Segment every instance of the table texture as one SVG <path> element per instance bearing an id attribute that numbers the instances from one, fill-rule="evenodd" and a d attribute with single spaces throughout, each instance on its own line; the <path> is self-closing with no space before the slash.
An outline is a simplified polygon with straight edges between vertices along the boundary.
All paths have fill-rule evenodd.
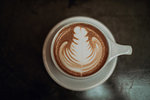
<path id="1" fill-rule="evenodd" d="M 22 100 L 89 100 L 150 100 L 150 8 L 148 0 L 1 0 L 0 3 L 0 99 L 3 100 L 17 99 Z M 73 16 L 85 16 L 94 18 L 100 21 L 106 25 L 111 31 L 116 39 L 117 43 L 124 44 L 130 44 L 133 48 L 133 54 L 130 56 L 122 56 L 118 57 L 118 61 L 114 72 L 110 78 L 103 84 L 95 88 L 86 91 L 78 92 L 65 89 L 60 86 L 53 81 L 47 73 L 43 63 L 42 56 L 42 50 L 44 41 L 50 29 L 60 21 L 64 19 Z"/>

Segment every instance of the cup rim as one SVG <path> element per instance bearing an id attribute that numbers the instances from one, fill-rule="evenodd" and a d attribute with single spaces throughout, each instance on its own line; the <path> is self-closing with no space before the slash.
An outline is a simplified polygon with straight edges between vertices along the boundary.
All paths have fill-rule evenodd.
<path id="1" fill-rule="evenodd" d="M 53 38 L 51 43 L 50 50 L 52 60 L 54 63 L 57 69 L 61 72 L 68 77 L 76 79 L 80 79 L 78 80 L 88 78 L 95 76 L 97 73 L 98 75 L 98 73 L 101 69 L 101 68 L 105 66 L 108 60 L 109 56 L 109 51 L 110 47 L 109 44 L 110 46 L 108 39 L 103 33 L 103 31 L 98 29 L 97 26 L 94 25 L 90 23 L 86 22 L 74 22 L 67 24 L 61 27 L 55 34 Z M 54 53 L 52 52 L 54 52 L 53 47 L 54 49 L 54 44 L 56 39 L 59 34 L 60 31 L 69 26 L 74 24 L 78 24 L 76 23 L 81 23 L 90 25 L 94 27 L 100 31 L 103 35 L 106 41 L 107 46 L 108 48 L 107 53 L 108 51 L 107 57 L 103 65 L 99 70 L 92 74 L 87 76 L 80 77 L 71 75 L 63 71 L 59 66 L 56 61 L 54 57 Z"/>

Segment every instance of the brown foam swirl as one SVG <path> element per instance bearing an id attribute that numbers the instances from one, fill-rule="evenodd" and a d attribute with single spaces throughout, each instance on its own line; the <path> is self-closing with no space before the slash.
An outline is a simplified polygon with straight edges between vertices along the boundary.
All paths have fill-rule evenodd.
<path id="1" fill-rule="evenodd" d="M 63 33 L 72 34 L 71 37 L 72 38 L 65 39 L 62 41 L 56 41 L 60 43 L 58 47 L 56 47 L 56 52 L 55 54 L 57 55 L 56 59 L 57 63 L 59 63 L 60 67 L 61 68 L 66 72 L 72 75 L 78 76 L 84 76 L 85 73 L 90 73 L 93 71 L 97 70 L 101 63 L 102 65 L 103 61 L 104 57 L 105 59 L 104 49 L 105 51 L 104 44 L 97 35 L 94 35 L 98 33 L 95 33 L 92 29 L 85 27 L 84 27 L 80 25 L 75 25 L 77 26 L 71 27 L 73 28 L 69 30 L 71 31 L 63 31 Z M 63 37 L 63 35 L 58 38 Z M 60 59 L 57 60 L 57 58 L 58 58 Z M 56 45 L 56 42 L 55 43 Z"/>

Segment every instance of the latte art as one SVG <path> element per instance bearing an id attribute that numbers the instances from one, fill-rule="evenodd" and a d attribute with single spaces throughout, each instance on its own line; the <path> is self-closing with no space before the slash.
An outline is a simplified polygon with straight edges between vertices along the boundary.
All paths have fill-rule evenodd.
<path id="1" fill-rule="evenodd" d="M 61 30 L 55 41 L 54 46 L 54 53 L 55 59 L 60 68 L 64 71 L 71 75 L 78 76 L 86 76 L 91 74 L 97 71 L 101 68 L 105 61 L 107 56 L 107 49 L 106 40 L 105 40 L 103 35 L 98 33 L 100 33 L 100 31 L 99 30 L 87 24 L 83 24 L 81 23 L 79 24 L 74 24 Z"/>
<path id="2" fill-rule="evenodd" d="M 78 26 L 77 25 L 74 29 L 74 37 L 72 42 L 69 48 L 67 48 L 68 42 L 66 41 L 60 46 L 59 55 L 60 59 L 65 66 L 69 69 L 76 72 L 80 72 L 82 76 L 82 73 L 88 71 L 93 68 L 98 64 L 100 59 L 102 56 L 102 48 L 101 44 L 96 37 L 92 37 L 91 43 L 89 43 L 90 41 L 88 40 L 87 31 L 86 29 Z M 92 43 L 93 47 L 91 45 Z"/>

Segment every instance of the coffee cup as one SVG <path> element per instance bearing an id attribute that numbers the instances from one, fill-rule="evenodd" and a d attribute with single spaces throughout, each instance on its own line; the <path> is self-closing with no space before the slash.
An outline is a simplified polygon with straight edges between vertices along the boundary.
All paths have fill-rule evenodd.
<path id="1" fill-rule="evenodd" d="M 54 27 L 49 33 L 45 41 L 43 48 L 43 60 L 47 71 L 53 80 L 57 83 L 63 87 L 71 90 L 80 91 L 86 90 L 97 86 L 103 83 L 110 77 L 114 70 L 117 61 L 117 57 L 121 55 L 131 55 L 132 53 L 132 47 L 128 45 L 121 45 L 115 42 L 114 38 L 108 28 L 103 24 L 101 22 L 89 17 L 77 16 L 78 17 L 74 17 L 68 18 L 62 21 L 55 26 Z M 62 49 L 59 53 L 54 51 L 60 51 L 56 49 L 61 47 L 62 46 L 60 45 L 55 45 L 59 43 L 63 45 L 69 41 L 74 39 L 70 39 L 70 37 L 74 37 L 73 36 L 77 39 L 75 43 L 77 43 L 72 46 L 71 50 L 66 52 L 66 48 Z M 90 59 L 93 59 L 91 60 L 85 60 L 85 58 L 89 57 L 89 55 L 93 55 Z M 95 37 L 91 35 L 93 31 L 94 34 L 94 32 L 98 33 L 99 37 L 96 34 Z M 83 69 L 83 62 L 87 67 L 88 71 L 85 69 Z M 85 34 L 81 36 L 77 37 L 78 33 L 79 32 Z M 68 52 L 70 52 L 75 55 L 73 56 L 69 56 Z M 91 54 L 88 55 L 88 48 L 92 48 L 89 51 Z M 70 44 L 70 46 L 68 42 L 69 48 L 74 43 L 70 42 Z M 60 40 L 56 37 L 60 37 L 61 41 L 63 41 L 63 43 L 58 41 Z M 69 32 L 71 33 L 66 33 L 67 31 L 73 29 L 75 29 Z M 80 53 L 81 49 L 80 48 L 84 49 L 84 51 Z M 60 61 L 57 59 L 61 57 Z M 69 70 L 71 67 L 73 67 L 73 69 Z M 67 45 L 66 45 L 62 47 L 67 47 Z M 99 56 L 94 56 L 94 54 L 97 55 Z M 69 34 L 74 33 L 74 35 Z M 88 35 L 89 33 L 89 39 L 88 37 L 87 33 Z M 103 63 L 98 63 L 101 61 Z M 65 67 L 60 67 L 63 65 Z M 98 42 L 98 41 L 102 41 L 103 42 Z M 65 33 L 66 35 L 62 35 Z M 82 37 L 81 39 L 78 37 Z M 87 52 L 84 54 L 82 53 Z M 68 58 L 65 60 L 63 59 Z M 65 29 L 66 31 L 63 30 Z M 92 31 L 87 31 L 90 30 Z M 69 37 L 64 37 L 67 36 Z M 77 46 L 80 45 L 82 46 Z M 85 47 L 83 46 L 86 45 Z M 97 45 L 97 50 L 96 48 Z"/>

